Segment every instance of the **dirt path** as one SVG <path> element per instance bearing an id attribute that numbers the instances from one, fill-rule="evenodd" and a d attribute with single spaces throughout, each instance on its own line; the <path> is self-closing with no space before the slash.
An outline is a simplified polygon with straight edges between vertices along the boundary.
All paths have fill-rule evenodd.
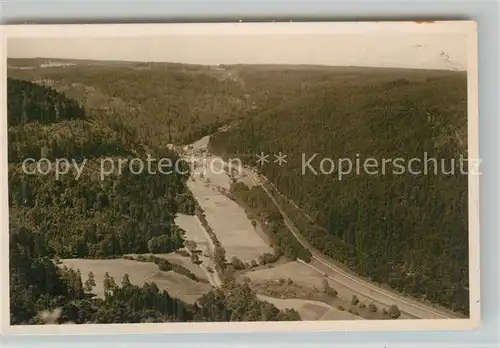
<path id="1" fill-rule="evenodd" d="M 358 294 L 389 306 L 395 304 L 403 312 L 415 318 L 428 319 L 449 319 L 458 318 L 454 315 L 437 309 L 425 304 L 406 298 L 401 295 L 381 288 L 361 278 L 350 274 L 334 264 L 325 256 L 311 246 L 301 235 L 299 231 L 281 207 L 276 199 L 268 189 L 260 183 L 258 176 L 252 172 L 246 169 L 246 174 L 254 181 L 255 185 L 260 185 L 270 198 L 282 215 L 286 226 L 300 243 L 311 252 L 313 260 L 317 261 L 321 267 L 308 265 L 314 267 L 317 271 L 327 275 L 329 279 L 338 283 L 352 290 L 354 294 Z"/>

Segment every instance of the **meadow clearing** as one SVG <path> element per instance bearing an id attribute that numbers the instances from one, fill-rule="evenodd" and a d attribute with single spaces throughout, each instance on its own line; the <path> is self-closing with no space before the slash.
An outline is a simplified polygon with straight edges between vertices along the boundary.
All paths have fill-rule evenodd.
<path id="1" fill-rule="evenodd" d="M 192 153 L 186 157 L 194 167 L 194 172 L 186 184 L 203 210 L 208 223 L 225 249 L 227 258 L 236 257 L 245 262 L 256 260 L 264 253 L 272 253 L 273 249 L 262 238 L 248 217 L 244 209 L 225 194 L 229 189 L 231 184 L 231 178 L 223 169 L 228 166 L 220 157 L 208 155 L 195 155 L 196 146 Z"/>
<path id="2" fill-rule="evenodd" d="M 94 260 L 90 259 L 61 259 L 61 265 L 76 270 L 80 270 L 84 282 L 88 277 L 89 272 L 93 272 L 95 278 L 96 286 L 93 292 L 99 297 L 104 297 L 104 292 L 103 283 L 106 272 L 113 278 L 118 285 L 126 273 L 129 277 L 130 281 L 133 285 L 142 286 L 146 282 L 154 282 L 160 290 L 166 290 L 172 297 L 177 298 L 188 303 L 194 303 L 201 296 L 211 290 L 211 285 L 207 283 L 197 282 L 190 279 L 173 271 L 164 272 L 159 270 L 157 265 L 151 262 L 141 262 L 132 260 L 122 259 Z"/>
<path id="3" fill-rule="evenodd" d="M 294 298 L 308 300 L 314 300 L 314 302 L 322 302 L 333 307 L 337 312 L 341 308 L 341 312 L 350 310 L 354 313 L 347 314 L 358 314 L 357 319 L 381 319 L 385 316 L 383 311 L 388 309 L 388 305 L 377 301 L 370 297 L 359 294 L 335 281 L 333 277 L 325 277 L 316 266 L 314 261 L 310 264 L 294 261 L 278 264 L 272 267 L 264 268 L 244 273 L 240 276 L 240 280 L 249 282 L 252 286 L 259 294 L 280 299 L 287 299 Z M 335 290 L 336 296 L 330 296 L 325 293 L 325 282 L 327 282 L 329 287 Z M 405 313 L 401 313 L 400 319 L 407 319 L 412 318 Z M 377 310 L 371 311 L 368 307 L 373 304 Z M 353 295 L 356 294 L 356 304 L 353 304 Z M 330 314 L 330 318 L 336 318 L 336 314 Z M 301 306 L 292 308 L 299 310 Z"/>

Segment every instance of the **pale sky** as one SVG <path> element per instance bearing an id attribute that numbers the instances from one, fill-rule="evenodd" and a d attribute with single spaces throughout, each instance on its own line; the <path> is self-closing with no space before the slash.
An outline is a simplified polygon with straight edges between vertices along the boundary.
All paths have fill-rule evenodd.
<path id="1" fill-rule="evenodd" d="M 349 34 L 319 34 L 234 35 L 173 35 L 150 37 L 77 37 L 63 38 L 59 37 L 15 38 L 8 38 L 7 55 L 11 58 L 29 58 L 34 57 L 109 60 L 147 61 L 162 62 L 166 61 L 199 64 L 297 64 L 372 66 L 438 69 L 452 69 L 465 70 L 467 65 L 467 47 L 464 33 L 370 33 Z"/>

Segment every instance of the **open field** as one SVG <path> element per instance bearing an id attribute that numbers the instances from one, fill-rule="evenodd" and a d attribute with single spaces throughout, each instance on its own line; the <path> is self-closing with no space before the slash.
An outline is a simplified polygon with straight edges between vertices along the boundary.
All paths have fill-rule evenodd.
<path id="1" fill-rule="evenodd" d="M 332 279 L 324 276 L 324 274 L 306 264 L 295 261 L 277 265 L 271 268 L 264 268 L 250 272 L 245 273 L 242 279 L 247 276 L 250 280 L 253 287 L 257 292 L 271 296 L 281 297 L 281 299 L 292 298 L 309 299 L 324 301 L 334 308 L 341 306 L 347 310 L 351 305 L 352 296 L 356 295 L 358 299 L 366 305 L 373 303 L 378 309 L 378 313 L 372 313 L 365 309 L 356 308 L 356 311 L 360 313 L 366 318 L 377 318 L 381 317 L 383 307 L 388 309 L 389 305 L 374 300 L 369 297 L 362 296 Z M 323 293 L 325 279 L 330 287 L 337 291 L 337 297 L 330 297 Z M 406 319 L 411 318 L 403 312 L 399 318 Z M 291 284 L 287 283 L 291 280 Z"/>
<path id="2" fill-rule="evenodd" d="M 206 154 L 201 155 L 192 155 L 184 158 L 195 165 L 194 172 L 194 178 L 197 179 L 199 178 L 201 183 L 210 185 L 207 186 L 203 185 L 206 189 L 210 191 L 222 189 L 229 190 L 231 180 L 226 170 L 230 166 L 219 157 Z M 232 167 L 236 169 L 236 166 Z"/>
<path id="3" fill-rule="evenodd" d="M 302 320 L 358 320 L 362 318 L 348 312 L 339 310 L 322 302 L 299 299 L 279 299 L 262 295 L 258 295 L 259 299 L 269 302 L 276 306 L 279 309 L 283 310 L 288 308 L 292 308 L 298 311 Z"/>
<path id="4" fill-rule="evenodd" d="M 185 231 L 184 239 L 187 241 L 192 241 L 196 243 L 198 249 L 202 251 L 202 255 L 213 251 L 214 247 L 213 242 L 209 236 L 207 235 L 197 217 L 189 215 L 182 214 L 178 214 L 175 220 L 176 225 Z"/>
<path id="5" fill-rule="evenodd" d="M 316 288 L 321 289 L 324 278 L 321 274 L 314 270 L 299 262 L 294 261 L 285 263 L 284 263 L 272 268 L 266 268 L 252 272 L 249 272 L 244 275 L 248 276 L 252 281 L 276 280 L 281 279 L 292 279 L 294 283 L 311 288 L 315 287 Z M 330 285 L 334 287 L 333 282 L 329 281 Z"/>
<path id="6" fill-rule="evenodd" d="M 144 255 L 151 255 L 165 259 L 171 263 L 180 265 L 187 269 L 197 277 L 200 279 L 207 280 L 214 286 L 220 286 L 222 282 L 214 271 L 215 265 L 211 257 L 214 250 L 214 244 L 210 237 L 203 227 L 197 216 L 182 214 L 178 214 L 175 219 L 176 224 L 185 231 L 184 238 L 187 241 L 196 242 L 196 250 L 199 250 L 198 259 L 202 262 L 199 266 L 193 263 L 191 257 L 185 256 L 174 252 L 165 254 L 141 254 Z M 136 254 L 127 254 L 133 257 L 139 256 Z M 183 248 L 182 250 L 189 252 L 188 248 Z"/>
<path id="7" fill-rule="evenodd" d="M 248 261 L 255 260 L 264 253 L 272 253 L 272 249 L 262 238 L 253 226 L 243 208 L 236 203 L 220 191 L 223 190 L 228 190 L 231 183 L 231 179 L 223 169 L 226 164 L 217 156 L 197 157 L 193 154 L 187 158 L 198 163 L 197 168 L 187 184 L 189 188 L 201 207 L 204 211 L 208 223 L 225 249 L 228 260 L 235 256 L 243 261 Z M 203 163 L 207 164 L 204 171 L 202 168 Z M 185 238 L 189 239 L 188 234 Z"/>
<path id="8" fill-rule="evenodd" d="M 173 271 L 166 272 L 158 271 L 148 279 L 148 281 L 155 282 L 160 289 L 165 289 L 172 297 L 180 299 L 185 302 L 190 303 L 194 303 L 204 294 L 210 291 L 213 288 L 210 284 L 198 282 L 192 280 L 184 276 L 178 274 Z"/>
<path id="9" fill-rule="evenodd" d="M 191 270 L 194 274 L 198 275 L 190 269 L 196 267 L 204 273 L 203 279 L 207 279 L 213 286 L 218 286 L 222 283 L 217 273 L 212 273 L 209 269 L 214 270 L 215 266 L 211 256 L 215 248 L 212 240 L 202 225 L 197 216 L 193 216 L 182 214 L 178 214 L 175 220 L 176 224 L 185 231 L 184 239 L 188 241 L 192 241 L 196 243 L 197 247 L 195 248 L 201 251 L 201 255 L 198 255 L 199 260 L 203 263 L 197 266 L 191 262 L 191 268 L 185 267 Z M 175 257 L 180 257 L 180 255 L 175 254 L 166 254 L 169 255 L 175 255 L 172 259 L 168 259 L 169 261 L 174 262 Z"/>
<path id="10" fill-rule="evenodd" d="M 128 274 L 131 283 L 138 286 L 142 286 L 146 282 L 154 282 L 160 290 L 166 290 L 172 297 L 177 298 L 189 303 L 193 303 L 202 295 L 211 289 L 210 284 L 196 282 L 186 277 L 172 271 L 166 272 L 159 271 L 157 264 L 123 259 L 96 260 L 86 259 L 62 259 L 61 264 L 75 270 L 79 269 L 82 275 L 83 281 L 85 281 L 89 272 L 93 272 L 95 277 L 96 285 L 94 292 L 99 298 L 104 296 L 103 282 L 106 272 L 115 279 L 115 283 L 119 284 L 125 274 Z"/>
<path id="11" fill-rule="evenodd" d="M 237 257 L 243 261 L 249 261 L 254 260 L 264 253 L 268 253 L 272 252 L 272 248 L 268 246 L 255 230 L 243 209 L 225 195 L 212 188 L 212 186 L 206 187 L 202 179 L 196 178 L 194 182 L 190 180 L 188 186 L 204 211 L 208 223 L 212 228 L 225 250 L 228 258 Z"/>
<path id="12" fill-rule="evenodd" d="M 272 245 L 271 240 L 269 236 L 264 230 L 262 226 L 264 226 L 263 222 L 258 219 L 254 219 L 254 220 L 256 223 L 256 225 L 254 229 L 255 231 L 260 237 L 267 245 Z"/>
<path id="13" fill-rule="evenodd" d="M 191 146 L 198 149 L 205 148 L 208 146 L 210 140 L 210 136 L 206 136 L 192 143 Z"/>

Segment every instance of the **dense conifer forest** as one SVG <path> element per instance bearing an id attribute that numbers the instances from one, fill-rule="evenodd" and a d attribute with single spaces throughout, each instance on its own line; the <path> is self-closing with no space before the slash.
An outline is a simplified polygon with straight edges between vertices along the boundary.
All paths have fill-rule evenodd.
<path id="1" fill-rule="evenodd" d="M 294 201 L 313 220 L 301 224 L 303 236 L 323 253 L 344 264 L 356 272 L 377 282 L 387 284 L 401 292 L 439 304 L 464 313 L 468 313 L 468 263 L 467 176 L 459 173 L 457 164 L 461 154 L 467 158 L 466 115 L 466 76 L 461 73 L 451 73 L 447 76 L 416 81 L 397 79 L 390 83 L 383 82 L 326 89 L 305 97 L 295 99 L 241 122 L 227 131 L 219 133 L 212 138 L 210 145 L 212 150 L 227 157 L 240 157 L 258 168 L 282 194 Z M 429 163 L 429 175 L 395 174 L 388 165 L 387 172 L 370 175 L 366 173 L 346 175 L 339 180 L 338 169 L 326 175 L 317 174 L 302 165 L 315 154 L 319 154 L 311 163 L 312 168 L 319 172 L 321 158 L 350 158 L 354 164 L 355 159 L 375 158 L 380 161 L 384 158 L 424 158 L 424 152 L 430 158 L 437 158 L 438 174 L 434 173 L 434 163 Z M 271 154 L 281 151 L 287 155 L 287 164 L 280 166 L 270 162 L 259 168 L 256 157 L 261 151 Z M 451 158 L 457 159 L 455 174 L 442 174 L 441 159 L 446 159 L 445 172 L 451 171 Z M 299 217 L 290 204 L 291 216 Z M 422 162 L 417 169 L 424 170 Z M 306 159 L 302 162 L 302 153 Z"/>

